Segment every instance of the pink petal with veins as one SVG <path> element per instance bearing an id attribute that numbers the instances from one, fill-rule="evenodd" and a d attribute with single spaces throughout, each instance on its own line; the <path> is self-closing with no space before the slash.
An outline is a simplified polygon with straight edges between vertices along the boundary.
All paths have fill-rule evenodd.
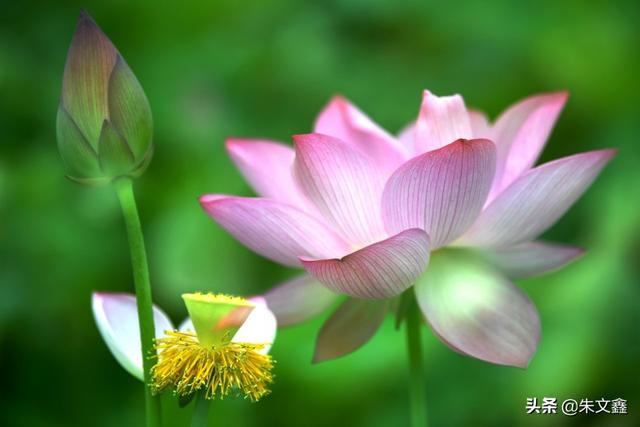
<path id="1" fill-rule="evenodd" d="M 419 154 L 440 148 L 453 142 L 459 139 L 472 139 L 473 137 L 469 116 L 462 97 L 458 95 L 440 97 L 433 95 L 430 91 L 424 90 L 423 99 L 418 118 L 416 122 L 415 131 L 415 154 Z"/>
<path id="2" fill-rule="evenodd" d="M 301 258 L 302 263 L 309 273 L 333 291 L 358 298 L 369 299 L 381 299 L 393 297 L 401 293 L 412 285 L 425 269 L 429 260 L 430 243 L 428 235 L 421 229 L 409 229 L 387 239 L 373 244 L 350 254 L 340 259 L 317 259 Z"/>
<path id="3" fill-rule="evenodd" d="M 258 195 L 270 198 L 302 208 L 306 205 L 306 201 L 294 182 L 292 171 L 295 154 L 293 148 L 280 143 L 266 140 L 257 140 L 230 138 L 226 140 L 226 148 L 230 157 L 248 182 Z"/>
<path id="4" fill-rule="evenodd" d="M 506 247 L 534 239 L 556 222 L 587 189 L 602 169 L 615 154 L 615 150 L 602 150 L 583 153 L 559 159 L 534 168 L 516 180 L 488 205 L 471 228 L 460 240 L 460 244 L 488 247 Z"/>
<path id="5" fill-rule="evenodd" d="M 313 359 L 314 363 L 330 360 L 346 355 L 358 349 L 367 343 L 375 334 L 381 325 L 388 310 L 389 300 L 382 300 L 374 301 L 355 299 L 347 299 L 327 320 L 323 325 L 318 335 Z"/>
<path id="6" fill-rule="evenodd" d="M 521 101 L 506 110 L 497 120 L 493 127 L 491 139 L 496 143 L 498 151 L 498 159 L 496 177 L 490 196 L 490 201 L 494 198 L 505 188 L 521 175 L 532 167 L 538 158 L 566 101 L 568 94 L 564 92 L 555 93 L 532 96 Z"/>
<path id="7" fill-rule="evenodd" d="M 238 240 L 252 250 L 279 263 L 292 266 L 301 266 L 298 258 L 302 256 L 315 257 L 342 256 L 349 251 L 348 245 L 329 227 L 322 222 L 297 208 L 271 199 L 208 195 L 200 198 L 201 205 L 210 216 Z"/>
<path id="8" fill-rule="evenodd" d="M 294 136 L 296 156 L 294 167 L 295 178 L 303 192 L 315 205 L 318 210 L 330 224 L 334 225 L 349 242 L 357 246 L 363 246 L 386 237 L 382 223 L 380 212 L 380 204 L 383 182 L 380 171 L 372 160 L 338 139 L 320 134 L 308 134 Z"/>
<path id="9" fill-rule="evenodd" d="M 375 123 L 355 106 L 342 96 L 335 96 L 321 112 L 315 122 L 314 133 L 329 135 L 352 145 L 364 154 L 373 158 L 377 165 L 389 173 L 405 160 L 407 152 L 401 144 L 392 136 Z"/>
<path id="10" fill-rule="evenodd" d="M 433 248 L 444 246 L 464 233 L 476 219 L 482 208 L 491 185 L 495 168 L 495 146 L 490 140 L 459 140 L 442 148 L 425 153 L 405 163 L 389 179 L 385 187 L 382 202 L 383 217 L 388 233 L 393 234 L 409 228 L 421 228 L 427 231 L 432 241 Z"/>

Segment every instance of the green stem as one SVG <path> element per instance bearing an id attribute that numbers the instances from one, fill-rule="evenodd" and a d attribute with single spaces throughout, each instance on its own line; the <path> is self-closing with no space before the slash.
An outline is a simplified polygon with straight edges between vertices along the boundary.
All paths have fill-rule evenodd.
<path id="1" fill-rule="evenodd" d="M 192 415 L 192 420 L 191 427 L 208 427 L 208 418 L 210 403 L 210 401 L 206 399 L 204 393 L 202 392 L 196 396 L 195 401 L 195 406 Z"/>
<path id="2" fill-rule="evenodd" d="M 155 332 L 153 315 L 151 290 L 146 252 L 142 230 L 134 195 L 131 178 L 120 178 L 115 182 L 117 194 L 119 199 L 125 221 L 130 249 L 140 330 L 142 349 L 145 390 L 146 427 L 157 427 L 160 423 L 160 402 L 159 397 L 152 394 L 151 385 L 151 370 L 153 363 L 151 356 L 155 354 L 154 343 Z"/>
<path id="3" fill-rule="evenodd" d="M 421 341 L 422 316 L 417 303 L 413 294 L 408 311 L 406 321 L 406 331 L 407 347 L 409 362 L 411 413 L 411 427 L 427 427 L 426 405 L 425 382 L 424 364 Z"/>

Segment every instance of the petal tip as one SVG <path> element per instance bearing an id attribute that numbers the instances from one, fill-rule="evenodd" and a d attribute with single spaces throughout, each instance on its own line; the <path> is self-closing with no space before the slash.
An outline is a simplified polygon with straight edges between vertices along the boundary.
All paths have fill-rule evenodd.
<path id="1" fill-rule="evenodd" d="M 97 27 L 97 25 L 94 20 L 86 9 L 82 8 L 81 7 L 78 19 L 78 23 L 86 23 Z"/>
<path id="2" fill-rule="evenodd" d="M 348 102 L 347 98 L 342 94 L 340 93 L 335 93 L 331 98 L 328 104 L 327 103 L 327 107 L 334 105 L 338 106 L 342 106 Z"/>
<path id="3" fill-rule="evenodd" d="M 532 96 L 532 98 L 543 98 L 547 100 L 552 104 L 556 104 L 561 108 L 565 105 L 568 99 L 569 95 L 569 90 L 557 90 L 559 91 L 550 92 Z"/>
<path id="4" fill-rule="evenodd" d="M 228 151 L 232 151 L 237 147 L 242 145 L 242 141 L 240 138 L 230 137 L 226 137 L 224 141 L 225 149 Z"/>
<path id="5" fill-rule="evenodd" d="M 340 355 L 335 355 L 326 353 L 318 350 L 318 346 L 316 344 L 316 350 L 315 348 L 314 353 L 311 359 L 311 364 L 315 365 L 324 362 L 330 361 L 349 354 L 351 352 Z"/>
<path id="6" fill-rule="evenodd" d="M 605 149 L 596 151 L 596 153 L 600 153 L 602 156 L 604 160 L 608 161 L 612 159 L 617 156 L 619 150 L 614 148 L 609 148 L 611 149 Z"/>
<path id="7" fill-rule="evenodd" d="M 568 90 L 561 90 L 559 91 L 554 93 L 554 95 L 558 97 L 558 98 L 562 103 L 563 105 L 568 100 L 569 96 L 570 95 Z"/>
<path id="8" fill-rule="evenodd" d="M 224 141 L 225 148 L 230 155 L 236 154 L 240 155 L 243 154 L 243 150 L 250 148 L 250 145 L 258 142 L 260 140 L 254 140 L 245 138 L 237 137 L 227 137 Z"/>
<path id="9" fill-rule="evenodd" d="M 428 89 L 424 89 L 422 93 L 423 99 L 428 97 L 434 94 L 429 90 Z"/>
<path id="10" fill-rule="evenodd" d="M 594 165 L 596 165 L 599 167 L 603 167 L 615 157 L 616 157 L 618 153 L 618 149 L 614 148 L 609 148 L 605 149 L 602 149 L 585 152 L 562 158 L 556 160 L 546 164 L 551 164 L 555 162 L 559 162 L 568 159 L 580 158 L 587 159 L 591 159 Z"/>
<path id="11" fill-rule="evenodd" d="M 198 200 L 201 206 L 206 209 L 210 208 L 215 202 L 219 202 L 226 199 L 230 198 L 230 196 L 228 196 L 217 194 L 207 194 L 199 197 Z"/>
<path id="12" fill-rule="evenodd" d="M 297 149 L 298 144 L 299 145 L 306 144 L 311 142 L 320 134 L 316 133 L 306 133 L 304 134 L 296 134 L 292 135 L 292 139 Z"/>
<path id="13" fill-rule="evenodd" d="M 246 152 L 248 141 L 241 138 L 229 137 L 224 140 L 224 145 L 226 153 L 237 166 L 239 160 L 240 161 L 246 160 Z"/>
<path id="14" fill-rule="evenodd" d="M 573 250 L 572 261 L 573 261 L 583 256 L 587 253 L 587 249 L 582 247 L 574 247 Z"/>

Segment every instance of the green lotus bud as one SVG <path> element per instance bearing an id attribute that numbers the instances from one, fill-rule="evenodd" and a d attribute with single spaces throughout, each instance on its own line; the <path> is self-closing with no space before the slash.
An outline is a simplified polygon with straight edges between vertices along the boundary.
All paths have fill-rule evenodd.
<path id="1" fill-rule="evenodd" d="M 63 77 L 61 100 L 57 117 L 57 137 L 59 150 L 66 166 L 68 177 L 77 182 L 88 184 L 106 183 L 121 176 L 139 176 L 146 168 L 152 156 L 152 118 L 149 104 L 140 84 L 116 48 L 86 12 L 82 12 L 69 49 Z"/>

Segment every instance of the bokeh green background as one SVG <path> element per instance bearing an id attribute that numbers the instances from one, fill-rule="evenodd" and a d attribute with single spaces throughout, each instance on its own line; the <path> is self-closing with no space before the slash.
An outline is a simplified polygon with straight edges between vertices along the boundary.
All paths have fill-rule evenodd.
<path id="1" fill-rule="evenodd" d="M 158 1 L 61 2 L 0 0 L 0 426 L 142 426 L 142 386 L 115 363 L 94 326 L 89 303 L 92 290 L 131 291 L 132 280 L 121 214 L 112 189 L 87 189 L 65 179 L 55 143 L 55 117 L 64 62 L 79 9 L 85 6 L 122 52 L 146 90 L 154 111 L 156 154 L 148 172 L 136 183 L 148 247 L 155 300 L 178 322 L 186 315 L 178 295 L 185 291 L 208 290 L 242 294 L 258 293 L 297 273 L 266 261 L 238 244 L 201 211 L 196 198 L 206 192 L 252 194 L 223 151 L 225 136 L 253 136 L 289 141 L 292 134 L 308 132 L 316 114 L 334 92 L 346 95 L 389 130 L 396 131 L 416 116 L 422 88 L 439 94 L 462 93 L 469 104 L 495 115 L 512 102 L 535 92 L 568 89 L 572 95 L 543 155 L 542 161 L 585 150 L 614 147 L 621 151 L 589 191 L 545 237 L 589 248 L 588 255 L 560 272 L 521 283 L 539 307 L 544 331 L 537 355 L 527 371 L 490 365 L 458 355 L 444 346 L 425 328 L 429 413 L 432 426 L 628 426 L 640 425 L 640 346 L 639 233 L 640 142 L 638 136 L 639 5 L 638 1 L 436 2 L 371 1 L 367 0 L 302 2 L 297 0 L 192 2 Z M 282 330 L 272 353 L 278 361 L 272 395 L 257 404 L 231 399 L 212 405 L 212 426 L 402 426 L 408 424 L 408 396 L 403 334 L 395 332 L 390 318 L 375 339 L 354 355 L 319 365 L 309 364 L 321 317 L 305 325 Z M 629 416 L 525 415 L 526 397 L 621 398 L 629 400 Z M 168 395 L 164 402 L 166 426 L 188 426 L 190 408 L 181 411 Z"/>

